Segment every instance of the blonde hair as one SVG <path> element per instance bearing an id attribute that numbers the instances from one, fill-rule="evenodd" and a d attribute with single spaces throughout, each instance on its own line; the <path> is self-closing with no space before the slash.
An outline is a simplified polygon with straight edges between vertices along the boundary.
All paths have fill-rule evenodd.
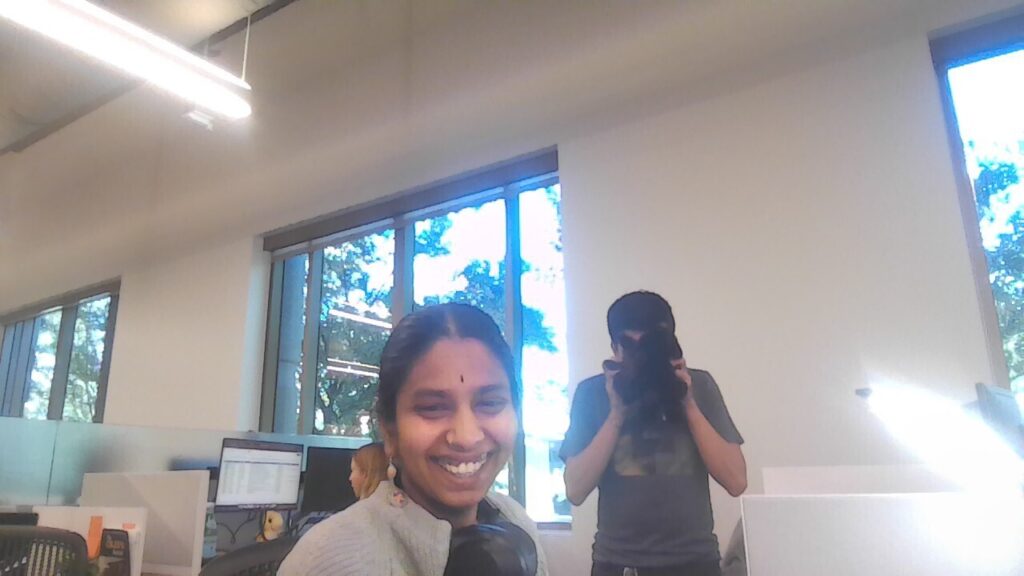
<path id="1" fill-rule="evenodd" d="M 388 464 L 383 443 L 378 442 L 365 445 L 358 449 L 353 457 L 353 461 L 366 476 L 366 480 L 361 491 L 355 495 L 360 499 L 368 498 L 376 489 L 381 482 L 387 478 L 387 470 Z"/>

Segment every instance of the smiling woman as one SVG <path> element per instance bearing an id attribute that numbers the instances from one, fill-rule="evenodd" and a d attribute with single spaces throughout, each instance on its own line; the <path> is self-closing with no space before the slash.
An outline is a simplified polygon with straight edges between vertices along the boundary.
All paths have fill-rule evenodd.
<path id="1" fill-rule="evenodd" d="M 513 400 L 514 373 L 511 354 L 490 317 L 469 305 L 443 305 L 412 319 L 410 331 L 397 332 L 384 350 L 378 409 L 387 452 L 401 472 L 399 480 L 412 499 L 457 528 L 475 523 L 477 506 L 512 453 L 517 429 L 516 409 Z"/>
<path id="2" fill-rule="evenodd" d="M 382 482 L 373 495 L 315 527 L 297 545 L 278 572 L 285 576 L 309 574 L 445 574 L 454 532 L 462 535 L 479 523 L 498 527 L 488 532 L 507 532 L 515 556 L 536 560 L 515 563 L 512 571 L 486 573 L 531 576 L 548 574 L 535 527 L 517 501 L 489 490 L 513 452 L 518 431 L 519 396 L 513 357 L 493 319 L 477 307 L 452 303 L 423 308 L 405 317 L 393 331 L 382 353 L 376 408 L 387 455 L 394 469 L 392 482 Z M 524 572 L 519 566 L 532 566 Z"/>

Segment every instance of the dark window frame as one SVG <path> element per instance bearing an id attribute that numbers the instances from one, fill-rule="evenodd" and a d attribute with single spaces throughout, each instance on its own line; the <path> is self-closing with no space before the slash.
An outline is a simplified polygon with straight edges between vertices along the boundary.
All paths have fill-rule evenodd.
<path id="1" fill-rule="evenodd" d="M 0 317 L 0 416 L 23 417 L 24 406 L 30 389 L 28 382 L 31 376 L 37 318 L 61 309 L 61 320 L 55 348 L 55 363 L 49 396 L 47 414 L 47 420 L 62 420 L 74 343 L 74 330 L 79 305 L 95 298 L 109 296 L 110 300 L 105 326 L 104 347 L 97 383 L 97 393 L 92 423 L 103 423 L 121 280 L 117 279 L 68 292 L 56 297 L 35 303 Z"/>
<path id="2" fill-rule="evenodd" d="M 996 385 L 1011 389 L 1011 384 L 994 297 L 989 281 L 988 263 L 983 246 L 972 182 L 969 176 L 947 71 L 953 68 L 1024 49 L 1024 13 L 1019 12 L 1009 15 L 996 15 L 982 22 L 939 33 L 931 38 L 930 45 L 933 63 L 936 73 L 958 193 L 958 198 L 982 320 L 990 366 Z"/>
<path id="3" fill-rule="evenodd" d="M 520 254 L 519 193 L 559 183 L 557 149 L 549 148 L 507 161 L 274 231 L 264 236 L 264 249 L 272 254 L 271 286 L 268 310 L 260 416 L 260 431 L 274 432 L 278 388 L 277 375 L 280 345 L 283 269 L 278 263 L 302 254 L 307 254 L 309 270 L 306 280 L 305 336 L 303 340 L 303 358 L 316 357 L 318 320 L 313 311 L 319 308 L 318 279 L 322 273 L 323 248 L 357 237 L 387 229 L 395 229 L 394 284 L 392 291 L 392 318 L 396 323 L 413 308 L 413 226 L 416 221 L 499 199 L 504 199 L 506 224 L 505 301 L 514 304 L 506 307 L 506 337 L 515 357 L 517 374 L 521 374 L 523 341 L 521 287 L 522 259 Z M 300 376 L 300 405 L 297 430 L 287 432 L 305 434 L 313 433 L 312 396 L 316 389 L 316 370 L 304 361 Z M 510 470 L 509 493 L 520 502 L 525 502 L 525 436 L 520 408 L 519 432 Z"/>

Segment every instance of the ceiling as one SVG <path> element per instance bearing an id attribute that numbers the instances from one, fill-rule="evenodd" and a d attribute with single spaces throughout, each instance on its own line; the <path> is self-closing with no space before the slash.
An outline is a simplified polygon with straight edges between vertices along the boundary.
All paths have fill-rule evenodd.
<path id="1" fill-rule="evenodd" d="M 719 107 L 752 90 L 768 90 L 786 78 L 837 65 L 873 77 L 860 67 L 897 58 L 886 70 L 909 70 L 915 75 L 893 80 L 892 92 L 864 99 L 864 110 L 887 110 L 889 96 L 924 111 L 936 109 L 934 90 L 919 90 L 935 80 L 927 60 L 929 35 L 1024 8 L 1021 0 L 784 0 L 769 2 L 742 0 L 518 0 L 509 3 L 472 0 L 315 0 L 294 2 L 254 26 L 248 69 L 254 113 L 246 123 L 224 123 L 211 132 L 176 117 L 186 107 L 169 105 L 156 90 L 132 90 L 19 153 L 0 155 L 0 263 L 19 274 L 0 274 L 0 309 L 11 309 L 74 286 L 85 285 L 197 251 L 250 239 L 270 230 L 557 143 L 567 155 L 591 136 L 706 102 Z M 222 42 L 218 61 L 232 68 L 241 60 L 241 37 Z M 783 139 L 770 148 L 753 150 L 736 141 L 738 154 L 774 155 L 790 144 Z M 131 7 L 175 0 L 134 0 Z"/>
<path id="2" fill-rule="evenodd" d="M 135 81 L 100 63 L 8 21 L 0 19 L 0 154 L 20 150 L 134 86 Z M 92 1 L 151 31 L 183 46 L 195 46 L 217 32 L 271 4 L 272 0 L 94 0 Z"/>

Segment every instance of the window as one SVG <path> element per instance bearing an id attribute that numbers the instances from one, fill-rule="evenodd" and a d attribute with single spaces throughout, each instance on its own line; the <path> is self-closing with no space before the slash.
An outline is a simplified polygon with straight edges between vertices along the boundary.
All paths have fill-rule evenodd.
<path id="1" fill-rule="evenodd" d="M 522 500 L 534 519 L 545 523 L 570 520 L 557 451 L 568 422 L 565 298 L 562 258 L 560 196 L 555 153 L 550 152 L 511 162 L 350 212 L 267 236 L 266 247 L 274 252 L 261 428 L 267 431 L 366 438 L 372 436 L 379 356 L 395 322 L 406 312 L 437 303 L 466 301 L 491 314 L 513 348 L 523 389 L 523 439 L 510 466 L 500 474 L 495 487 Z"/>
<path id="2" fill-rule="evenodd" d="M 6 317 L 0 321 L 0 416 L 102 423 L 107 379 L 118 297 L 118 285 L 106 285 L 74 294 Z"/>
<path id="3" fill-rule="evenodd" d="M 976 257 L 985 262 L 987 273 L 983 286 L 992 299 L 986 299 L 994 349 L 1001 349 L 1008 382 L 1024 409 L 1024 182 L 1024 66 L 1024 15 L 933 41 L 933 55 L 943 85 L 956 155 L 962 162 L 962 176 L 972 192 L 964 210 L 968 229 L 973 230 L 977 239 Z"/>

